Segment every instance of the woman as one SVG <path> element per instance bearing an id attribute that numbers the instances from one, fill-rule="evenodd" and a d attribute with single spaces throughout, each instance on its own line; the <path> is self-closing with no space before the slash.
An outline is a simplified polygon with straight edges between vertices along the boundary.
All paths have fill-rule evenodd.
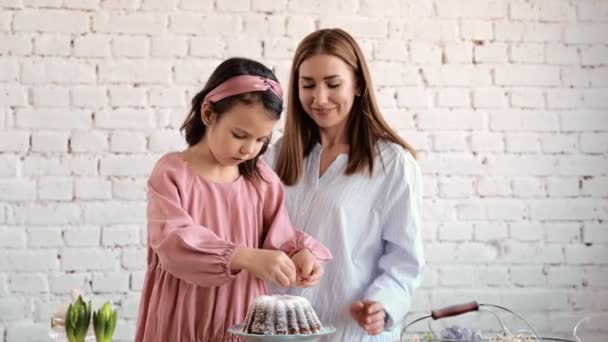
<path id="1" fill-rule="evenodd" d="M 324 29 L 312 33 L 299 44 L 293 62 L 288 93 L 288 106 L 284 135 L 270 150 L 266 157 L 286 186 L 286 205 L 294 225 L 316 238 L 333 252 L 334 260 L 325 266 L 325 276 L 315 288 L 289 289 L 287 293 L 307 297 L 318 313 L 322 322 L 336 326 L 337 332 L 330 337 L 331 341 L 395 341 L 399 339 L 399 326 L 410 307 L 414 289 L 419 285 L 424 264 L 421 241 L 421 174 L 415 159 L 415 151 L 389 127 L 383 118 L 376 101 L 368 67 L 359 46 L 349 34 L 339 29 Z"/>

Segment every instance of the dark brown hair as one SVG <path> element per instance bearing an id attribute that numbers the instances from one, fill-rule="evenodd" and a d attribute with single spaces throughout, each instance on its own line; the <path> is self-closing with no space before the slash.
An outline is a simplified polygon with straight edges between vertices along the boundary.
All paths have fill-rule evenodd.
<path id="1" fill-rule="evenodd" d="M 271 79 L 278 82 L 277 78 L 271 70 L 262 64 L 256 61 L 244 58 L 230 58 L 220 64 L 214 71 L 209 78 L 203 89 L 193 97 L 189 114 L 182 125 L 181 129 L 189 146 L 193 146 L 200 142 L 206 132 L 206 127 L 202 120 L 201 112 L 204 99 L 209 92 L 230 78 L 241 75 L 251 75 L 260 76 Z M 261 92 L 252 92 L 231 96 L 214 103 L 210 103 L 210 109 L 217 115 L 216 120 L 219 120 L 222 114 L 228 111 L 239 103 L 244 103 L 248 104 L 261 103 L 265 109 L 272 113 L 277 120 L 279 119 L 283 108 L 283 100 L 277 96 L 272 91 L 268 90 Z M 261 179 L 257 165 L 258 158 L 267 150 L 267 143 L 265 143 L 257 156 L 238 165 L 239 171 L 246 179 Z"/>
<path id="2" fill-rule="evenodd" d="M 348 162 L 345 174 L 350 175 L 367 169 L 372 175 L 374 167 L 374 149 L 378 148 L 376 142 L 381 139 L 398 144 L 415 156 L 415 150 L 401 138 L 386 122 L 381 113 L 374 94 L 370 73 L 361 49 L 353 38 L 346 32 L 340 29 L 323 29 L 311 33 L 301 41 L 296 50 L 291 69 L 288 96 L 287 114 L 282 145 L 280 149 L 277 161 L 276 171 L 285 185 L 292 185 L 298 182 L 303 172 L 303 160 L 309 154 L 316 143 L 320 141 L 319 128 L 304 110 L 298 95 L 299 68 L 303 61 L 315 55 L 325 54 L 338 57 L 353 69 L 361 94 L 355 97 L 350 115 L 346 124 L 349 145 Z"/>

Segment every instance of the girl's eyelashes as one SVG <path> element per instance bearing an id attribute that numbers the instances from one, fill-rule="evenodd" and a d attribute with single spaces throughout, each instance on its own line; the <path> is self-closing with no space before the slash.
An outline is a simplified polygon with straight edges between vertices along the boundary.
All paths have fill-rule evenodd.
<path id="1" fill-rule="evenodd" d="M 232 133 L 233 137 L 240 140 L 246 139 L 249 136 L 233 132 Z M 267 137 L 258 138 L 257 140 L 258 142 L 267 143 L 270 141 L 270 137 L 266 136 Z"/>

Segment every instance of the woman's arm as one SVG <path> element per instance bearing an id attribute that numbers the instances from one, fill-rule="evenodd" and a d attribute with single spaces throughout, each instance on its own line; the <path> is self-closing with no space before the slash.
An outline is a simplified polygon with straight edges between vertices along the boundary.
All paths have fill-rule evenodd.
<path id="1" fill-rule="evenodd" d="M 399 157 L 388 171 L 389 185 L 385 204 L 385 208 L 383 212 L 382 237 L 384 244 L 384 252 L 377 263 L 381 273 L 366 290 L 364 299 L 378 302 L 383 305 L 387 317 L 385 329 L 390 329 L 400 322 L 409 310 L 414 290 L 420 285 L 424 263 L 421 234 L 422 224 L 422 182 L 420 169 L 413 158 L 409 154 Z"/>

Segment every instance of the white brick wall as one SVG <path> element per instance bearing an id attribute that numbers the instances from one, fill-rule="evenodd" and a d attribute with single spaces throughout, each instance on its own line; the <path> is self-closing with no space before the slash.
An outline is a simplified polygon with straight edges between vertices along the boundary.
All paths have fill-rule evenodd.
<path id="1" fill-rule="evenodd" d="M 185 143 L 178 131 L 192 96 L 222 59 L 236 54 L 257 59 L 273 67 L 286 86 L 291 57 L 300 38 L 317 28 L 338 26 L 348 30 L 359 40 L 370 64 L 381 105 L 389 122 L 419 151 L 424 180 L 424 241 L 429 264 L 422 287 L 414 297 L 413 313 L 472 299 L 504 305 L 520 312 L 545 334 L 564 337 L 583 313 L 608 310 L 608 50 L 608 2 L 601 0 L 409 0 L 275 0 L 0 0 L 0 341 L 43 341 L 48 331 L 48 317 L 76 286 L 98 301 L 111 299 L 118 305 L 121 316 L 115 341 L 132 341 L 145 268 L 145 221 L 146 179 L 158 157 L 166 151 L 184 149 Z"/>

